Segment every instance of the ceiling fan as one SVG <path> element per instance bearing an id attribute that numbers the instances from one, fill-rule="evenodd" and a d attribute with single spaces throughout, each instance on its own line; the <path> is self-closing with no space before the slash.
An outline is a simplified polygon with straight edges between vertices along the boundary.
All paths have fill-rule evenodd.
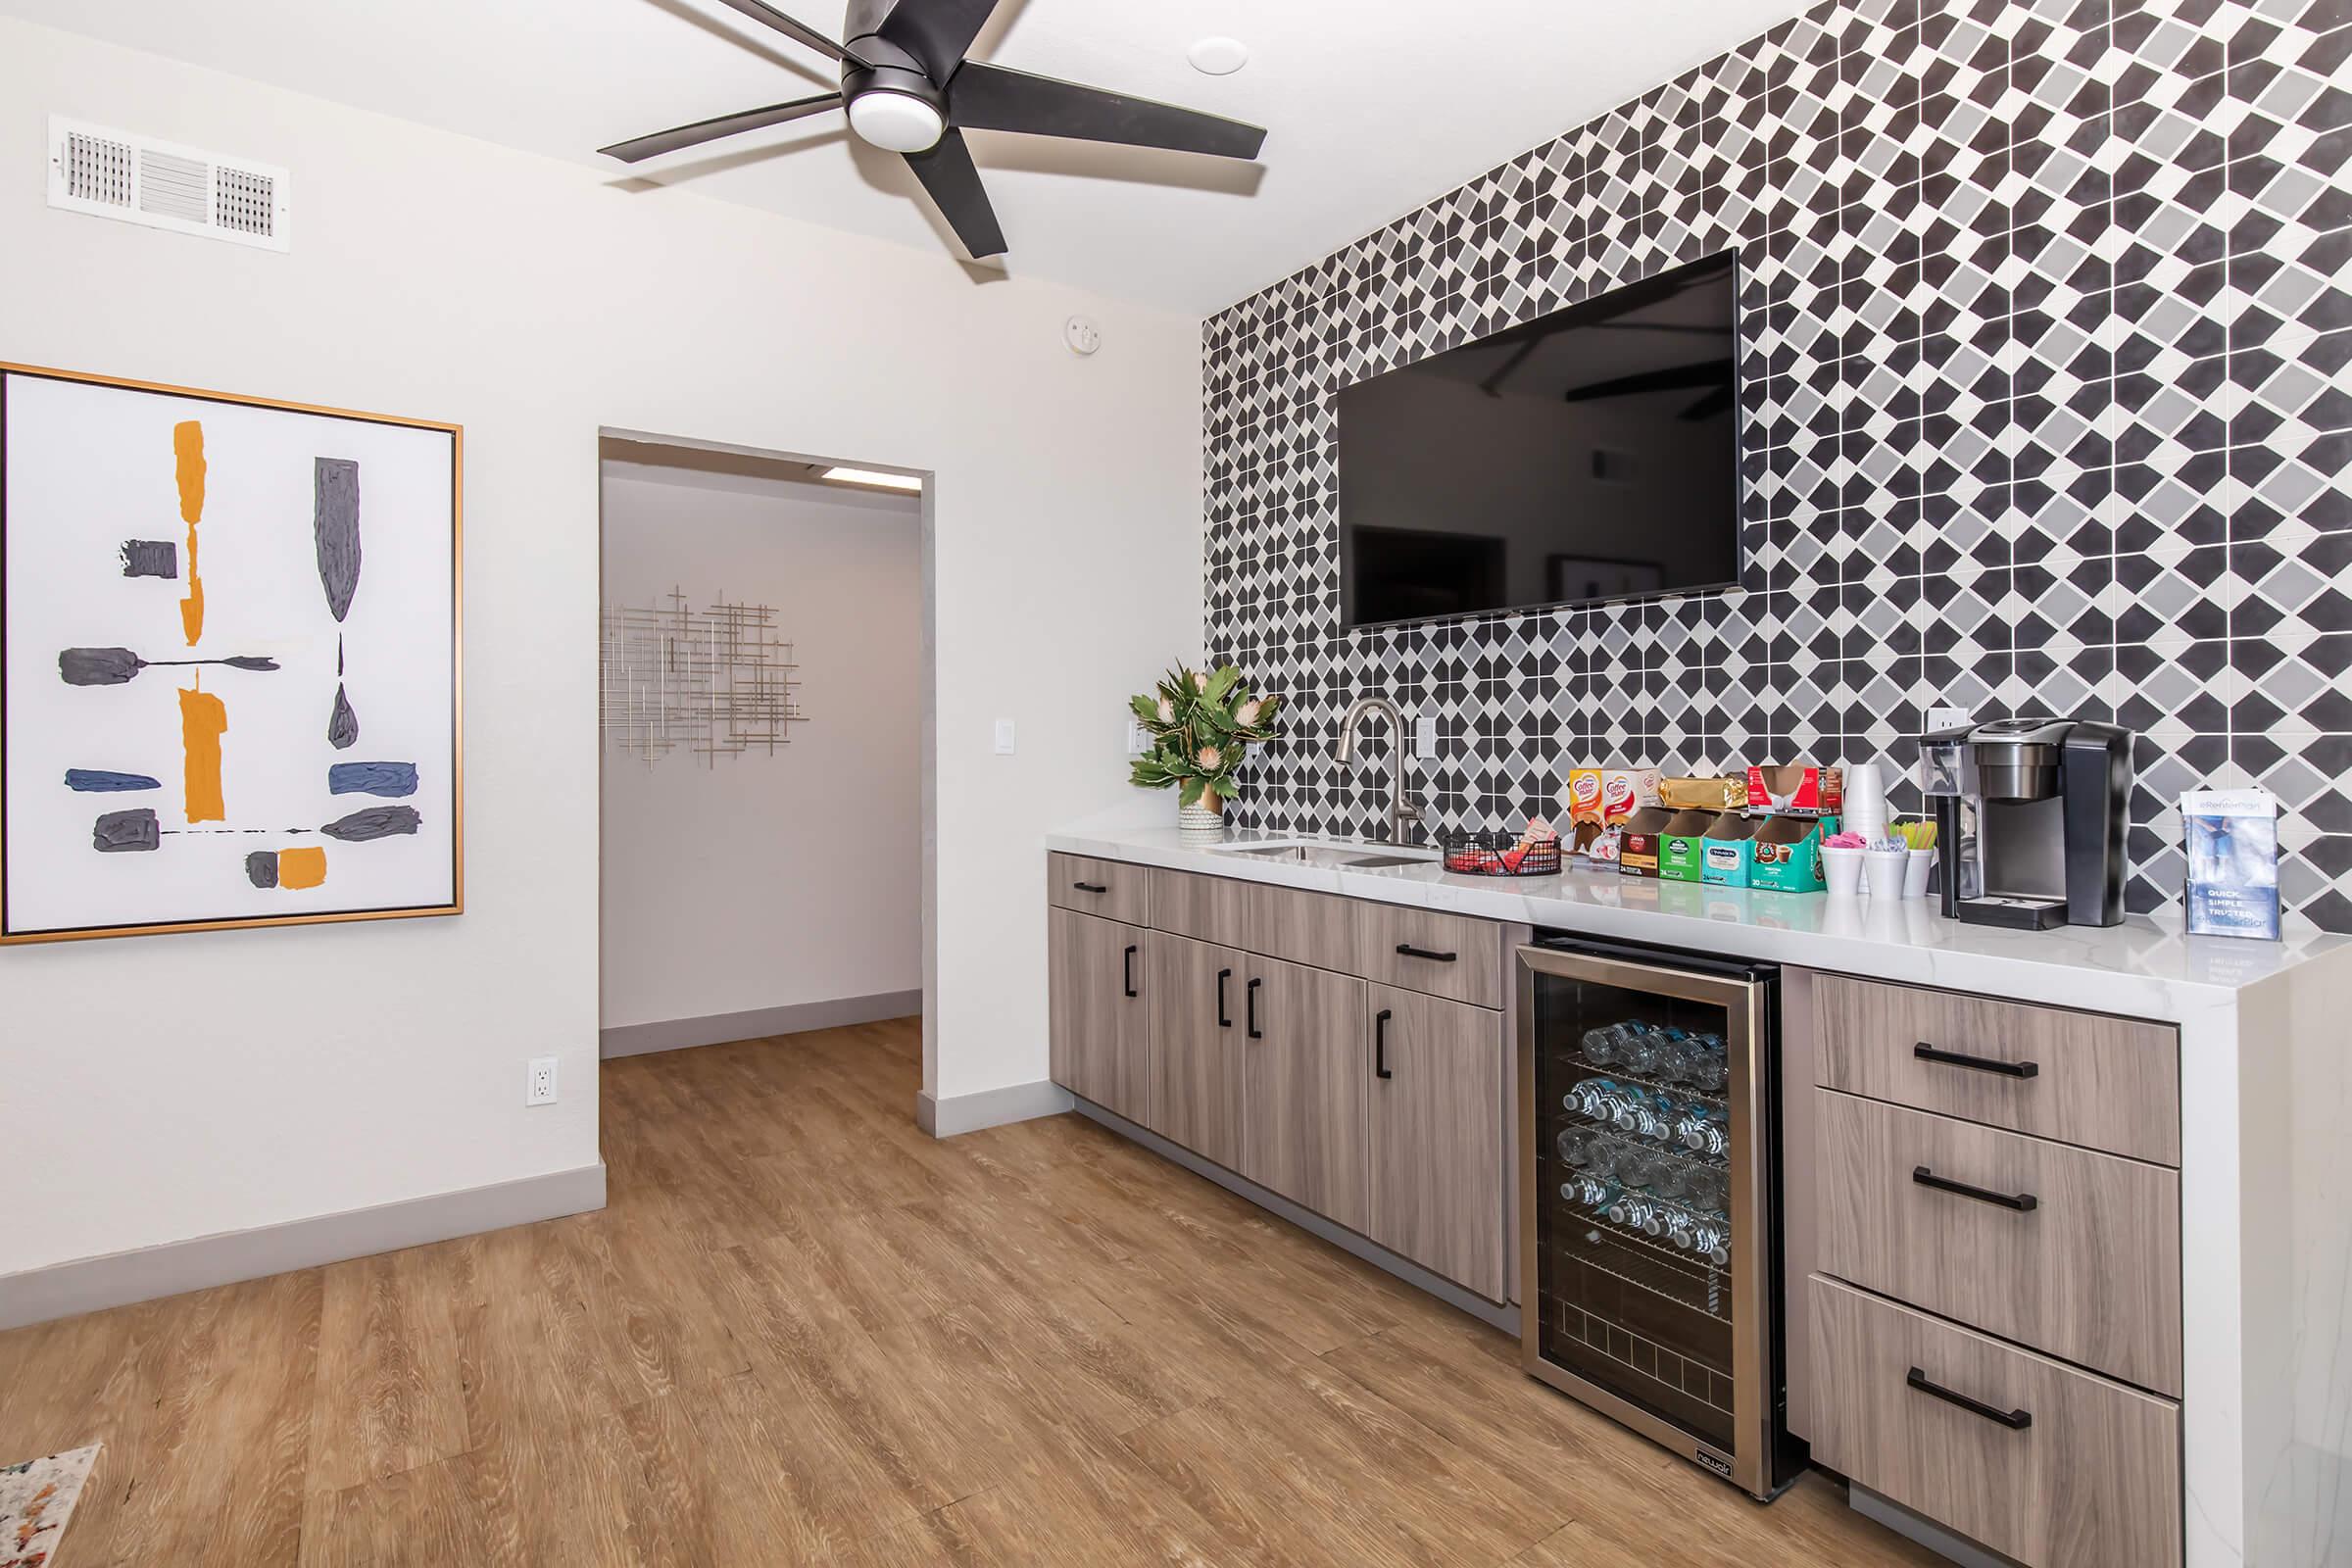
<path id="1" fill-rule="evenodd" d="M 850 0 L 843 43 L 836 42 L 760 0 L 722 0 L 732 9 L 832 58 L 841 68 L 841 91 L 739 112 L 613 144 L 599 151 L 628 163 L 846 107 L 852 131 L 871 145 L 903 156 L 973 258 L 1001 255 L 1008 248 L 960 131 L 975 128 L 1178 150 L 1245 160 L 1256 158 L 1266 134 L 1262 128 L 1193 111 L 963 58 L 999 0 Z"/>

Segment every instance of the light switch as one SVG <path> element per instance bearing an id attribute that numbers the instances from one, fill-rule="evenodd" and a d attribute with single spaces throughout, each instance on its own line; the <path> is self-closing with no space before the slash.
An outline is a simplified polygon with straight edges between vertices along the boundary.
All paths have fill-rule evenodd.
<path id="1" fill-rule="evenodd" d="M 1414 726 L 1414 757 L 1418 760 L 1427 760 L 1435 758 L 1438 748 L 1438 727 L 1436 715 L 1431 713 L 1423 713 L 1416 716 Z"/>
<path id="2" fill-rule="evenodd" d="M 1015 724 L 1012 718 L 999 718 L 995 723 L 995 752 L 999 755 L 1012 755 L 1015 751 Z"/>
<path id="3" fill-rule="evenodd" d="M 1139 719 L 1129 718 L 1126 727 L 1126 750 L 1130 757 L 1143 757 L 1150 751 L 1152 738 Z"/>

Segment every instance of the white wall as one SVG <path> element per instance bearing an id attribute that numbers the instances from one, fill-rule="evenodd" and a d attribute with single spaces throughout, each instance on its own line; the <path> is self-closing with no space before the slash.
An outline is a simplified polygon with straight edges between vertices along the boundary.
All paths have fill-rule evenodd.
<path id="1" fill-rule="evenodd" d="M 603 759 L 601 1022 L 607 1029 L 915 990 L 921 987 L 921 509 L 919 497 L 852 490 L 785 475 L 782 466 L 720 456 L 611 442 L 602 473 L 604 598 L 620 606 L 663 606 L 674 586 L 699 610 L 717 598 L 775 607 L 778 633 L 793 643 L 808 723 L 792 725 L 790 746 L 708 761 L 679 751 L 647 765 L 607 741 Z"/>
<path id="2" fill-rule="evenodd" d="M 0 1271 L 571 1168 L 596 1160 L 598 430 L 607 426 L 934 469 L 938 739 L 936 1092 L 949 1097 L 1046 1076 L 1042 831 L 1125 798 L 1121 701 L 1200 635 L 1199 323 L 1026 280 L 975 283 L 952 261 L 622 180 L 27 24 L 0 22 L 0 348 L 27 362 L 466 424 L 466 914 L 457 918 L 61 945 L 0 951 L 0 1070 L 15 1189 L 0 1238 Z M 283 257 L 45 209 L 34 166 L 51 111 L 292 167 L 294 253 Z M 549 1053 L 562 1060 L 563 1102 L 523 1108 L 524 1059 Z M 1080 309 L 1102 322 L 1105 350 L 1081 361 L 1060 345 L 1060 321 Z M 1019 719 L 1020 755 L 991 756 L 991 720 Z"/>

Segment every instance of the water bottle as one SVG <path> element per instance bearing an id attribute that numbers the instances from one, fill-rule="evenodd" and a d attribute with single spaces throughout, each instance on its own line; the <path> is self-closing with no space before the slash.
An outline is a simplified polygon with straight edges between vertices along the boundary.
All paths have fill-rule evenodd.
<path id="1" fill-rule="evenodd" d="M 1582 1054 L 1587 1061 L 1595 1066 L 1609 1066 L 1618 1064 L 1617 1052 L 1618 1033 L 1623 1025 L 1610 1024 L 1586 1031 L 1581 1040 Z"/>
<path id="2" fill-rule="evenodd" d="M 1725 1044 L 1719 1035 L 1704 1034 L 1694 1037 L 1687 1062 L 1690 1075 L 1688 1081 L 1703 1091 L 1719 1094 L 1728 1084 L 1728 1067 Z"/>
<path id="3" fill-rule="evenodd" d="M 1679 1250 L 1690 1250 L 1693 1249 L 1698 1220 L 1687 1210 L 1675 1205 L 1666 1212 L 1665 1221 L 1667 1239 Z"/>
<path id="4" fill-rule="evenodd" d="M 1672 1155 L 1661 1152 L 1651 1157 L 1647 1164 L 1643 1186 L 1661 1198 L 1672 1200 L 1684 1198 L 1690 1170 L 1686 1162 Z"/>
<path id="5" fill-rule="evenodd" d="M 1633 1086 L 1618 1086 L 1622 1101 L 1611 1119 L 1619 1130 L 1641 1137 L 1663 1141 L 1672 1135 L 1676 1124 L 1677 1107 L 1666 1097 Z"/>
<path id="6" fill-rule="evenodd" d="M 1724 1119 L 1725 1113 L 1711 1106 L 1693 1104 L 1686 1109 L 1673 1127 L 1673 1137 L 1685 1147 L 1702 1154 L 1721 1156 L 1729 1153 L 1730 1147 L 1729 1131 Z"/>
<path id="7" fill-rule="evenodd" d="M 1589 1175 L 1582 1175 L 1562 1185 L 1559 1190 L 1561 1199 L 1569 1204 L 1596 1212 L 1604 1210 L 1616 1200 L 1619 1191 L 1616 1184 Z"/>
<path id="8" fill-rule="evenodd" d="M 1724 1167 L 1703 1164 L 1690 1166 L 1685 1173 L 1684 1197 L 1692 1208 L 1703 1215 L 1721 1217 L 1726 1210 L 1728 1199 L 1728 1172 Z"/>
<path id="9" fill-rule="evenodd" d="M 1658 1201 L 1645 1196 L 1627 1191 L 1620 1192 L 1607 1209 L 1607 1217 L 1618 1224 L 1655 1236 L 1662 1234 L 1664 1227 L 1662 1208 Z"/>
<path id="10" fill-rule="evenodd" d="M 1610 1078 L 1588 1078 L 1573 1086 L 1563 1098 L 1564 1108 L 1596 1121 L 1612 1121 L 1621 1107 L 1627 1091 Z"/>
<path id="11" fill-rule="evenodd" d="M 1714 1220 L 1700 1220 L 1692 1228 L 1692 1250 L 1705 1254 L 1716 1266 L 1728 1266 L 1730 1259 L 1729 1243 L 1731 1238 L 1728 1223 Z"/>

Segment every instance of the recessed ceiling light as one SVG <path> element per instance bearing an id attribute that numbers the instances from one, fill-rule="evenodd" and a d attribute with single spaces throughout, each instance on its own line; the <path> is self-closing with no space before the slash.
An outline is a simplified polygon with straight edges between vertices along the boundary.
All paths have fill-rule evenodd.
<path id="1" fill-rule="evenodd" d="M 838 466 L 821 468 L 816 477 L 826 482 L 917 493 L 923 489 L 923 479 L 918 476 Z"/>
<path id="2" fill-rule="evenodd" d="M 1250 51 L 1246 45 L 1231 37 L 1213 36 L 1199 40 L 1189 49 L 1188 58 L 1195 69 L 1206 74 L 1227 75 L 1239 71 L 1250 61 Z"/>

